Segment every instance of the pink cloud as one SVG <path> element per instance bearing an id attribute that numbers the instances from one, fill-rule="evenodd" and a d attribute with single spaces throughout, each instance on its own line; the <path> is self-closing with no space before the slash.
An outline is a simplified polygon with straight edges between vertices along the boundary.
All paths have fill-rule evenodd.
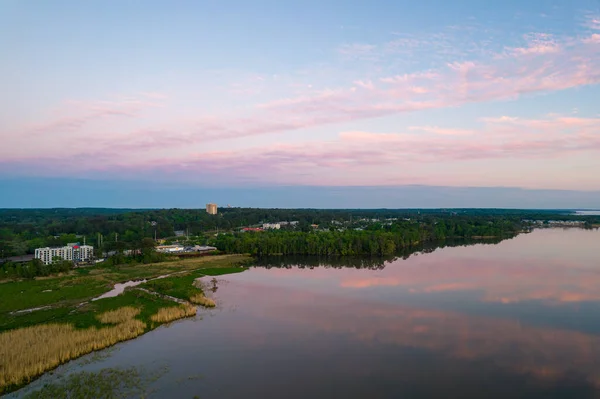
<path id="1" fill-rule="evenodd" d="M 442 128 L 435 126 L 411 126 L 408 130 L 420 131 L 442 135 L 456 136 L 469 135 L 476 133 L 472 130 L 462 129 Z"/>
<path id="2" fill-rule="evenodd" d="M 321 124 L 336 123 L 432 108 L 441 108 L 455 106 L 470 102 L 512 99 L 528 93 L 555 91 L 583 85 L 600 83 L 600 50 L 580 41 L 566 41 L 559 45 L 551 35 L 537 34 L 528 36 L 528 46 L 512 51 L 500 58 L 493 57 L 487 62 L 466 61 L 449 63 L 446 68 L 380 78 L 379 83 L 355 81 L 355 85 L 362 90 L 346 89 L 327 90 L 304 96 L 275 101 L 261 106 L 270 110 L 280 117 L 296 118 Z M 527 61 L 521 60 L 521 55 L 528 55 Z M 416 100 L 417 96 L 424 96 L 424 100 Z M 566 64 L 563 59 L 570 59 Z"/>
<path id="3" fill-rule="evenodd" d="M 369 80 L 364 81 L 362 80 L 358 80 L 354 82 L 355 85 L 361 88 L 369 90 L 373 90 L 374 88 L 374 87 L 373 83 Z"/>
<path id="4" fill-rule="evenodd" d="M 527 38 L 531 49 L 529 58 L 525 61 L 515 54 L 500 58 L 490 57 L 487 62 L 466 61 L 449 63 L 444 69 L 418 71 L 413 73 L 380 78 L 376 81 L 355 79 L 352 86 L 317 91 L 313 90 L 301 96 L 280 99 L 257 105 L 247 117 L 234 116 L 202 117 L 183 126 L 181 135 L 185 143 L 221 140 L 283 132 L 388 115 L 455 106 L 467 103 L 516 98 L 523 94 L 558 90 L 600 82 L 600 48 L 583 42 L 563 40 L 566 44 L 552 47 L 557 51 L 538 51 L 541 47 L 553 44 L 557 40 L 548 35 L 538 33 Z M 151 92 L 139 100 L 88 104 L 80 107 L 66 116 L 37 126 L 38 131 L 76 130 L 94 121 L 112 117 L 130 117 L 138 115 L 147 108 L 158 106 L 156 102 L 164 96 Z M 373 51 L 375 46 L 359 46 L 358 49 Z M 170 130 L 162 127 L 157 130 Z"/>
<path id="5" fill-rule="evenodd" d="M 126 98 L 110 101 L 69 101 L 53 113 L 57 116 L 49 121 L 39 124 L 32 125 L 27 127 L 28 131 L 36 133 L 50 133 L 59 131 L 80 129 L 86 125 L 104 119 L 114 117 L 122 117 L 131 118 L 139 116 L 144 111 L 161 106 L 162 102 L 167 97 L 159 93 L 142 93 L 139 97 Z"/>
<path id="6" fill-rule="evenodd" d="M 600 144 L 596 133 L 599 126 L 596 119 L 565 116 L 530 119 L 509 117 L 487 118 L 480 129 L 433 125 L 408 127 L 408 132 L 377 133 L 349 131 L 332 138 L 308 143 L 276 144 L 277 137 L 268 137 L 270 145 L 214 154 L 213 146 L 236 144 L 235 139 L 275 134 L 404 113 L 459 106 L 469 103 L 514 99 L 527 94 L 554 91 L 600 83 L 600 51 L 595 33 L 588 38 L 561 38 L 541 33 L 526 36 L 524 45 L 473 60 L 464 57 L 436 68 L 386 76 L 370 73 L 347 80 L 348 85 L 318 90 L 304 87 L 303 93 L 264 102 L 243 110 L 243 114 L 201 115 L 182 120 L 176 117 L 156 124 L 150 112 L 166 104 L 166 96 L 159 93 L 143 93 L 134 97 L 101 102 L 75 103 L 54 113 L 49 121 L 9 132 L 0 153 L 5 161 L 34 160 L 40 165 L 64 165 L 57 158 L 68 156 L 78 159 L 82 168 L 97 168 L 100 160 L 107 168 L 128 165 L 132 170 L 160 166 L 165 169 L 190 171 L 198 169 L 238 173 L 249 179 L 260 179 L 262 167 L 273 171 L 281 181 L 297 181 L 299 174 L 320 176 L 314 180 L 335 179 L 344 173 L 360 171 L 361 167 L 384 166 L 403 170 L 434 162 L 492 159 L 538 159 L 598 151 Z M 348 55 L 365 54 L 378 57 L 391 50 L 377 45 L 362 44 L 343 47 Z M 412 39 L 396 42 L 394 49 L 418 47 Z M 26 142 L 31 132 L 39 133 L 33 146 Z M 261 77 L 253 80 L 261 87 L 265 80 Z M 135 127 L 129 126 L 132 119 L 141 120 Z M 347 182 L 355 175 L 346 175 Z M 449 38 L 440 36 L 442 43 Z"/>
<path id="7" fill-rule="evenodd" d="M 441 76 L 440 74 L 431 70 L 426 71 L 416 72 L 415 73 L 399 75 L 388 77 L 380 78 L 380 82 L 393 84 L 402 83 L 409 83 L 421 81 L 430 81 L 435 80 L 440 78 Z"/>
<path id="8" fill-rule="evenodd" d="M 165 171 L 200 180 L 197 171 L 208 172 L 227 180 L 265 181 L 265 170 L 269 171 L 268 179 L 269 183 L 334 184 L 380 184 L 387 178 L 383 173 L 379 178 L 363 175 L 366 169 L 383 167 L 387 170 L 416 171 L 422 167 L 448 161 L 468 161 L 486 159 L 521 159 L 558 158 L 579 153 L 596 153 L 600 151 L 600 137 L 595 133 L 600 127 L 600 119 L 564 117 L 558 115 L 545 119 L 531 120 L 506 117 L 486 119 L 487 126 L 478 133 L 488 138 L 484 141 L 476 141 L 462 129 L 423 126 L 418 128 L 421 133 L 398 133 L 342 132 L 336 139 L 303 143 L 285 144 L 280 143 L 241 150 L 213 151 L 193 151 L 194 139 L 190 137 L 185 141 L 170 138 L 169 133 L 161 131 L 149 132 L 118 142 L 110 141 L 87 141 L 80 150 L 72 149 L 70 157 L 62 153 L 57 157 L 29 159 L 31 165 L 52 165 L 56 169 L 70 170 L 69 164 L 76 160 L 80 170 L 94 171 L 101 165 L 104 170 L 135 171 Z M 417 182 L 403 176 L 412 174 L 396 174 L 394 184 L 408 184 Z M 175 159 L 167 154 L 171 145 L 178 155 Z M 122 153 L 130 154 L 124 159 Z"/>
<path id="9" fill-rule="evenodd" d="M 411 137 L 408 135 L 397 134 L 391 133 L 376 133 L 376 134 L 368 132 L 352 131 L 354 132 L 343 132 L 339 134 L 340 140 L 350 142 L 354 141 L 359 142 L 400 142 L 408 139 Z"/>
<path id="10" fill-rule="evenodd" d="M 525 56 L 534 55 L 555 54 L 560 52 L 562 48 L 558 41 L 551 34 L 543 33 L 531 33 L 525 36 L 526 45 L 522 47 L 510 48 L 507 49 L 507 54 L 513 56 Z"/>
<path id="11" fill-rule="evenodd" d="M 600 15 L 597 15 L 589 14 L 586 19 L 583 25 L 588 28 L 594 30 L 600 30 Z"/>
<path id="12" fill-rule="evenodd" d="M 583 39 L 583 43 L 590 44 L 600 44 L 600 34 L 597 34 L 595 33 L 588 37 Z"/>

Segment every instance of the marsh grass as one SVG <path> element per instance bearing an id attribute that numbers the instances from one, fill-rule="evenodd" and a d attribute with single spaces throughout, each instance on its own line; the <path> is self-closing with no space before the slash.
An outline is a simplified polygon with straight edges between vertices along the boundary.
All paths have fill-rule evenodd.
<path id="1" fill-rule="evenodd" d="M 119 324 L 124 323 L 134 318 L 140 313 L 140 309 L 135 309 L 137 308 L 127 306 L 114 310 L 105 312 L 101 314 L 97 317 L 100 322 L 104 324 Z"/>
<path id="2" fill-rule="evenodd" d="M 119 296 L 92 302 L 86 301 L 110 289 L 114 283 L 134 279 L 153 277 L 174 272 L 187 271 L 191 273 L 154 291 L 175 291 L 178 295 L 171 296 L 188 300 L 202 291 L 192 286 L 192 281 L 200 275 L 197 269 L 206 270 L 227 269 L 248 261 L 248 256 L 228 255 L 161 263 L 156 265 L 128 266 L 120 268 L 89 267 L 89 273 L 73 273 L 63 276 L 52 276 L 39 279 L 1 282 L 0 297 L 0 395 L 28 383 L 43 373 L 65 362 L 96 350 L 102 349 L 122 341 L 134 338 L 164 323 L 197 314 L 193 305 L 180 305 L 170 300 L 137 290 L 127 290 Z M 29 313 L 15 314 L 10 312 L 17 310 L 52 304 L 52 308 Z M 84 306 L 78 306 L 82 302 L 88 302 Z"/>
<path id="3" fill-rule="evenodd" d="M 214 300 L 205 296 L 201 293 L 194 295 L 190 297 L 190 301 L 195 304 L 201 305 L 202 306 L 211 308 L 216 306 L 216 304 Z"/>
<path id="4" fill-rule="evenodd" d="M 27 382 L 46 371 L 55 367 L 69 360 L 93 351 L 101 349 L 119 342 L 133 338 L 143 333 L 146 327 L 145 323 L 134 318 L 140 310 L 127 307 L 99 315 L 97 319 L 116 325 L 100 328 L 77 329 L 71 324 L 44 324 L 8 331 L 0 334 L 0 391 L 9 386 L 15 386 Z"/>
<path id="5" fill-rule="evenodd" d="M 155 314 L 151 316 L 151 320 L 155 322 L 162 323 L 167 323 L 171 321 L 179 319 L 196 315 L 196 307 L 188 304 L 184 305 L 173 307 L 162 308 Z"/>

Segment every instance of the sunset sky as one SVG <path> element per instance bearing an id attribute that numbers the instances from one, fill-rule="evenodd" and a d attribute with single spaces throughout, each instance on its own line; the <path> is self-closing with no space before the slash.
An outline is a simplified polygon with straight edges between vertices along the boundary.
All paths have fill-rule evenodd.
<path id="1" fill-rule="evenodd" d="M 218 197 L 240 206 L 300 206 L 289 195 L 272 204 L 270 190 L 285 187 L 333 192 L 339 187 L 377 186 L 378 193 L 386 187 L 442 186 L 450 190 L 464 187 L 477 191 L 477 187 L 546 190 L 546 197 L 522 207 L 573 206 L 600 207 L 600 201 L 591 199 L 600 192 L 600 8 L 598 0 L 551 1 L 541 0 L 491 2 L 478 0 L 370 1 L 312 0 L 295 1 L 239 0 L 172 1 L 37 1 L 0 0 L 0 184 L 17 192 L 0 202 L 0 206 L 20 206 L 20 190 L 42 181 L 47 194 L 87 186 L 86 201 L 57 202 L 55 206 L 169 206 L 168 201 L 146 204 L 146 194 L 130 192 L 127 200 L 115 200 L 113 193 L 151 185 L 164 194 L 171 188 L 206 190 L 244 189 L 253 199 Z M 489 199 L 467 201 L 463 206 L 504 206 Z M 419 206 L 419 197 L 409 203 L 381 203 L 388 207 Z M 51 201 L 29 202 L 22 206 L 52 206 Z M 461 206 L 442 202 L 423 206 Z M 94 182 L 112 188 L 103 192 Z M 366 202 L 346 205 L 369 207 Z M 314 205 L 330 206 L 326 199 Z"/>

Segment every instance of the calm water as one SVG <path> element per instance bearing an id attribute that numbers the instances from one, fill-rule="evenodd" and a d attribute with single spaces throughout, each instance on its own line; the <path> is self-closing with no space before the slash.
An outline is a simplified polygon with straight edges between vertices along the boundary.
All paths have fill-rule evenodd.
<path id="1" fill-rule="evenodd" d="M 367 268 L 314 266 L 319 262 L 307 260 L 308 267 L 293 266 L 297 261 L 279 262 L 287 267 L 253 268 L 241 274 L 220 277 L 216 288 L 217 310 L 200 312 L 198 317 L 174 323 L 107 351 L 102 359 L 89 363 L 90 355 L 60 368 L 53 376 L 45 376 L 30 386 L 30 390 L 74 371 L 119 367 L 143 366 L 149 369 L 167 367 L 167 373 L 153 384 L 151 397 L 180 398 L 309 398 L 555 398 L 600 398 L 600 232 L 574 229 L 544 229 L 496 244 L 445 248 Z"/>

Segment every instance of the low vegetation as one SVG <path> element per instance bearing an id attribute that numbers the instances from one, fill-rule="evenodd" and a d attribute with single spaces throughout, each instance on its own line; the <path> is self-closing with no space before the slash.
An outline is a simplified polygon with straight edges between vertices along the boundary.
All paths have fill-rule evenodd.
<path id="1" fill-rule="evenodd" d="M 190 301 L 195 304 L 196 304 L 209 308 L 216 307 L 216 304 L 214 300 L 205 296 L 204 294 L 200 293 L 199 293 L 190 297 Z"/>
<path id="2" fill-rule="evenodd" d="M 189 259 L 147 265 L 99 266 L 84 269 L 87 273 L 83 274 L 78 271 L 74 271 L 66 275 L 0 282 L 0 331 L 45 322 L 54 322 L 63 317 L 64 310 L 77 305 L 112 289 L 114 284 L 130 280 L 147 279 L 175 273 L 187 272 L 202 269 L 204 274 L 215 273 L 229 273 L 239 271 L 240 267 L 251 260 L 248 256 L 240 255 L 224 255 Z M 39 311 L 31 313 L 13 313 L 27 309 L 41 307 L 51 305 L 52 309 L 45 311 Z"/>
<path id="3" fill-rule="evenodd" d="M 160 308 L 157 314 L 151 316 L 151 320 L 158 323 L 166 323 L 186 317 L 188 317 L 196 315 L 196 307 L 188 304 L 175 307 Z"/>
<path id="4" fill-rule="evenodd" d="M 116 310 L 110 311 L 100 314 L 97 318 L 101 323 L 106 324 L 118 324 L 125 323 L 130 320 L 131 320 L 140 313 L 140 309 L 128 306 L 127 307 L 123 307 Z"/>
<path id="5" fill-rule="evenodd" d="M 165 323 L 196 314 L 196 307 L 191 304 L 180 304 L 163 296 L 165 289 L 148 292 L 135 288 L 128 289 L 121 295 L 96 301 L 89 300 L 111 289 L 114 283 L 133 279 L 157 277 L 166 274 L 184 272 L 184 277 L 192 278 L 189 282 L 190 291 L 193 295 L 202 294 L 201 290 L 192 286 L 193 277 L 202 275 L 203 269 L 216 274 L 218 270 L 241 271 L 245 269 L 236 265 L 244 264 L 250 258 L 243 256 L 217 256 L 158 264 L 105 268 L 99 267 L 89 268 L 87 274 L 75 273 L 61 276 L 0 283 L 0 394 L 17 388 L 58 365 L 87 353 L 107 347 L 121 341 L 133 338 Z M 28 312 L 23 309 L 45 306 L 49 308 Z M 154 280 L 158 282 L 176 280 L 176 276 Z M 189 300 L 192 294 L 181 299 Z"/>
<path id="6" fill-rule="evenodd" d="M 202 287 L 193 283 L 199 278 L 205 276 L 211 276 L 228 273 L 227 274 L 242 272 L 247 269 L 243 267 L 229 267 L 227 268 L 216 268 L 202 269 L 174 276 L 146 282 L 138 287 L 145 288 L 158 293 L 208 307 L 214 307 L 215 303 L 212 299 L 205 297 Z"/>
<path id="7" fill-rule="evenodd" d="M 162 369 L 157 372 L 148 372 L 143 369 L 134 368 L 120 369 L 107 368 L 94 372 L 89 372 L 85 371 L 72 374 L 56 382 L 44 385 L 41 389 L 25 394 L 25 399 L 54 399 L 61 398 L 78 399 L 101 398 L 123 399 L 134 397 L 145 398 L 149 393 L 147 387 L 165 373 Z"/>
<path id="8" fill-rule="evenodd" d="M 145 323 L 134 318 L 140 313 L 139 309 L 127 307 L 99 315 L 98 320 L 102 323 L 108 323 L 115 324 L 110 327 L 79 329 L 70 324 L 45 324 L 8 331 L 0 334 L 0 358 L 2 362 L 0 369 L 0 387 L 13 386 L 29 382 L 33 378 L 69 360 L 99 349 L 105 348 L 118 342 L 133 338 L 143 333 L 146 327 Z"/>

